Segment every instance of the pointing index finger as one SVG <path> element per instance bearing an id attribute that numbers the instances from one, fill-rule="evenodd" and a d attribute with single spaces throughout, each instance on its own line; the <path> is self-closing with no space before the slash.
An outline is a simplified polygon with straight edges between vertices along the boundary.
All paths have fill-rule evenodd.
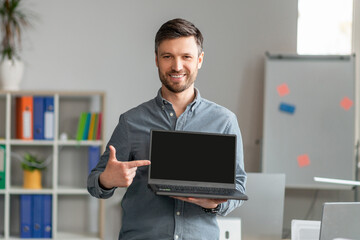
<path id="1" fill-rule="evenodd" d="M 136 161 L 131 161 L 126 163 L 129 168 L 139 167 L 144 166 L 150 165 L 152 163 L 148 160 L 134 160 Z"/>

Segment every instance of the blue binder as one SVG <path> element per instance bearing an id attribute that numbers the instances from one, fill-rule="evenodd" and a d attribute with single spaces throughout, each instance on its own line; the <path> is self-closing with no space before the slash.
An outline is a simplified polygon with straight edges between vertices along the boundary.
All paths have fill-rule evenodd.
<path id="1" fill-rule="evenodd" d="M 100 147 L 98 146 L 89 146 L 88 149 L 88 174 L 90 174 L 91 170 L 96 166 L 99 160 L 100 156 Z"/>
<path id="2" fill-rule="evenodd" d="M 31 238 L 32 236 L 32 196 L 30 195 L 20 195 L 20 237 L 23 238 Z"/>
<path id="3" fill-rule="evenodd" d="M 44 139 L 44 97 L 36 96 L 34 96 L 33 99 L 33 138 L 39 140 Z"/>
<path id="4" fill-rule="evenodd" d="M 32 195 L 33 201 L 33 209 L 32 207 L 33 213 L 33 222 L 32 224 L 33 228 L 33 232 L 32 237 L 35 238 L 41 238 L 42 236 L 43 228 L 42 230 L 43 224 L 43 196 L 41 195 Z"/>
<path id="5" fill-rule="evenodd" d="M 52 195 L 43 195 L 43 234 L 43 238 L 51 238 L 52 236 Z"/>
<path id="6" fill-rule="evenodd" d="M 48 140 L 53 140 L 54 138 L 54 98 L 52 97 L 45 97 L 44 100 L 44 138 Z"/>

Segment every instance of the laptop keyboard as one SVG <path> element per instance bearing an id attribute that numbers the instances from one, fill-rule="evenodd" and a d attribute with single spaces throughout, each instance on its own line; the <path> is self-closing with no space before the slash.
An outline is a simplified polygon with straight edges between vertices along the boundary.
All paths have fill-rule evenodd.
<path id="1" fill-rule="evenodd" d="M 164 191 L 173 192 L 184 193 L 182 192 L 189 193 L 199 193 L 197 194 L 206 193 L 210 193 L 216 195 L 229 195 L 235 191 L 232 189 L 213 188 L 209 187 L 197 187 L 183 186 L 163 185 L 155 185 L 157 186 L 159 190 Z"/>

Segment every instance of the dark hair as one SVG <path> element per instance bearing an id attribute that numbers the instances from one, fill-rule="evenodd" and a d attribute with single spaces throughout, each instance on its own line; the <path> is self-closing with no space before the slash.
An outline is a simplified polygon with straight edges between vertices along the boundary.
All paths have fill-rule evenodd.
<path id="1" fill-rule="evenodd" d="M 195 25 L 185 19 L 177 18 L 168 21 L 161 26 L 156 35 L 155 40 L 155 52 L 157 55 L 158 48 L 160 44 L 163 40 L 174 39 L 182 37 L 185 37 L 194 36 L 195 39 L 198 47 L 198 50 L 199 56 L 203 50 L 203 37 L 200 31 Z"/>

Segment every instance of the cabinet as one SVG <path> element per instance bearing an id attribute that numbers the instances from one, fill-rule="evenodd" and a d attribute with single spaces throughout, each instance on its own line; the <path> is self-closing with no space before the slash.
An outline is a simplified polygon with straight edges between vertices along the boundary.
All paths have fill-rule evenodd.
<path id="1" fill-rule="evenodd" d="M 52 196 L 52 226 L 51 233 L 52 239 L 103 239 L 103 220 L 104 205 L 103 201 L 94 198 L 89 195 L 86 188 L 88 171 L 88 150 L 90 146 L 98 146 L 102 153 L 105 147 L 104 138 L 104 118 L 105 94 L 101 92 L 63 92 L 41 91 L 18 91 L 14 92 L 0 91 L 0 145 L 5 146 L 5 189 L 0 189 L 0 239 L 20 239 L 20 196 L 25 194 L 44 194 Z M 54 98 L 54 140 L 26 140 L 16 139 L 16 98 L 21 96 L 49 96 Z M 15 156 L 21 156 L 28 152 L 37 155 L 42 158 L 50 159 L 49 163 L 42 173 L 42 189 L 36 190 L 23 189 L 23 172 L 19 159 Z M 75 140 L 76 136 L 80 112 L 102 112 L 101 134 L 99 140 Z"/>

